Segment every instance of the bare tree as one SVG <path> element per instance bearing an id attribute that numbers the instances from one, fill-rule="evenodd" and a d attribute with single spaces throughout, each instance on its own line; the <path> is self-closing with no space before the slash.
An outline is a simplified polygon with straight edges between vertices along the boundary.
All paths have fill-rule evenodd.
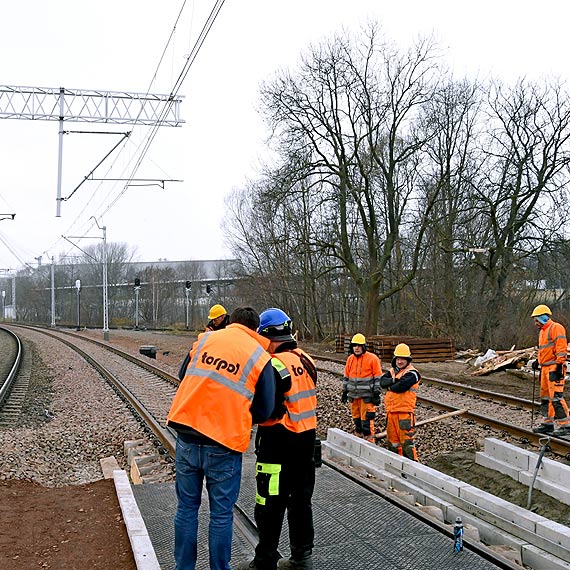
<path id="1" fill-rule="evenodd" d="M 546 83 L 541 85 L 520 80 L 512 90 L 499 83 L 494 83 L 489 90 L 488 103 L 489 108 L 488 133 L 482 151 L 485 155 L 484 175 L 474 189 L 481 218 L 480 247 L 488 252 L 476 259 L 486 276 L 480 293 L 485 302 L 484 319 L 480 334 L 482 346 L 491 346 L 496 339 L 498 326 L 505 315 L 506 303 L 513 276 L 530 255 L 561 235 L 563 226 L 568 220 L 568 166 L 570 162 L 570 105 L 568 96 L 559 83 Z"/>
<path id="2" fill-rule="evenodd" d="M 436 84 L 437 63 L 435 46 L 428 40 L 419 41 L 411 50 L 401 53 L 379 39 L 375 27 L 371 25 L 363 41 L 356 41 L 348 36 L 339 36 L 311 50 L 295 73 L 284 71 L 261 89 L 262 103 L 278 150 L 292 183 L 285 187 L 273 189 L 275 196 L 290 203 L 297 198 L 296 182 L 303 180 L 314 196 L 311 202 L 313 216 L 328 223 L 315 228 L 305 248 L 325 253 L 330 259 L 329 267 L 343 267 L 351 276 L 364 302 L 363 315 L 365 332 L 376 333 L 380 302 L 402 289 L 415 275 L 429 216 L 439 189 L 434 188 L 428 203 L 419 208 L 416 180 L 421 151 L 432 134 L 415 128 L 414 122 L 421 107 L 432 97 Z M 410 263 L 404 266 L 399 247 L 405 233 L 414 239 L 410 249 Z M 415 227 L 415 233 L 406 233 L 406 227 Z"/>

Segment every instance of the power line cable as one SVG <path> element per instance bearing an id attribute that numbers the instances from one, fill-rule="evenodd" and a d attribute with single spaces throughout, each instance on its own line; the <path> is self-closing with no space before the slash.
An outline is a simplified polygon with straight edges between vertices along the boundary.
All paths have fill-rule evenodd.
<path id="1" fill-rule="evenodd" d="M 175 34 L 179 22 L 186 6 L 187 0 L 183 1 L 166 43 L 164 47 L 155 70 L 146 90 L 146 96 L 148 96 L 157 77 L 159 71 L 162 65 L 169 46 Z M 69 233 L 75 226 L 81 218 L 93 200 L 95 196 L 103 185 L 103 180 L 97 185 L 86 204 L 76 216 L 68 228 L 65 233 Z M 108 168 L 105 176 L 111 172 L 125 147 L 126 140 L 122 147 L 115 156 Z M 53 249 L 61 242 L 62 238 L 60 237 L 43 253 L 49 256 L 49 250 Z M 143 110 L 142 105 L 133 125 L 133 130 L 135 128 Z M 86 235 L 91 230 L 94 224 L 91 223 L 85 231 Z M 127 168 L 133 158 L 132 156 L 123 169 L 123 173 Z M 142 144 L 142 141 L 137 147 L 137 151 Z M 162 115 L 160 122 L 165 118 Z"/>
<path id="2" fill-rule="evenodd" d="M 157 124 L 151 128 L 151 132 L 148 136 L 147 141 L 133 170 L 122 190 L 117 196 L 102 213 L 102 215 L 109 211 L 128 189 L 129 183 L 134 177 L 157 133 L 161 122 L 168 113 L 174 99 L 177 95 L 189 71 L 191 66 L 199 52 L 225 1 L 226 0 L 217 0 L 204 26 L 201 31 L 185 64 L 169 96 L 169 102 L 164 105 L 162 115 Z"/>

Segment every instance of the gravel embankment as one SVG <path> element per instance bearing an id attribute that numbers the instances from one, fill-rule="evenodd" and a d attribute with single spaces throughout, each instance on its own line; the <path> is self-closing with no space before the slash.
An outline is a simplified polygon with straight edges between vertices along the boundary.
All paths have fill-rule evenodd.
<path id="1" fill-rule="evenodd" d="M 71 484 L 81 484 L 102 479 L 99 459 L 114 455 L 120 466 L 124 468 L 123 445 L 125 440 L 146 439 L 143 431 L 114 392 L 84 360 L 70 349 L 40 333 L 18 329 L 17 334 L 24 339 L 26 349 L 32 351 L 32 373 L 29 393 L 17 426 L 0 431 L 0 480 L 11 479 L 31 480 L 46 486 L 61 486 Z"/>

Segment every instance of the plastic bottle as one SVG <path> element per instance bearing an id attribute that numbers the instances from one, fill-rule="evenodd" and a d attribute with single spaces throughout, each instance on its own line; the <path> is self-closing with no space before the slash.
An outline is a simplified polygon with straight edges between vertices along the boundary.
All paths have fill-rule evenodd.
<path id="1" fill-rule="evenodd" d="M 463 537 L 464 529 L 461 517 L 457 515 L 453 529 L 454 537 L 454 552 L 458 553 L 463 550 Z"/>

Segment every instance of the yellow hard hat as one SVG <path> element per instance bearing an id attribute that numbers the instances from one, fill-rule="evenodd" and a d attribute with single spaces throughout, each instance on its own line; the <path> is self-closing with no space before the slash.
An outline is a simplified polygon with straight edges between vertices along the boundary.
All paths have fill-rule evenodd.
<path id="1" fill-rule="evenodd" d="M 364 345 L 366 344 L 366 339 L 364 335 L 360 333 L 356 333 L 352 338 L 351 340 L 351 344 Z"/>
<path id="2" fill-rule="evenodd" d="M 216 304 L 210 308 L 208 319 L 211 320 L 227 314 L 227 312 L 225 308 L 221 305 L 220 304 Z"/>
<path id="3" fill-rule="evenodd" d="M 394 353 L 395 358 L 396 357 L 411 358 L 411 353 L 410 349 L 408 345 L 403 343 L 399 343 L 395 348 Z"/>
<path id="4" fill-rule="evenodd" d="M 551 316 L 553 314 L 552 313 L 550 309 L 547 305 L 541 304 L 535 307 L 531 315 L 531 317 L 535 317 L 546 314 Z"/>

